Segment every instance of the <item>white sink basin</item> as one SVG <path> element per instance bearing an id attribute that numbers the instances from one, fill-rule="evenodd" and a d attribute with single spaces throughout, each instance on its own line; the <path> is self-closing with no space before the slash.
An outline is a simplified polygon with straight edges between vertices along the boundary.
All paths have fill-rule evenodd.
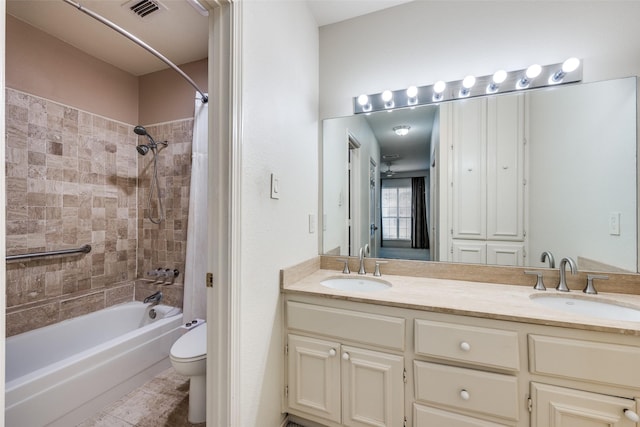
<path id="1" fill-rule="evenodd" d="M 390 288 L 391 284 L 383 280 L 367 278 L 365 277 L 350 277 L 331 277 L 320 282 L 321 285 L 329 288 L 347 291 L 351 291 L 368 292 L 384 290 Z"/>
<path id="2" fill-rule="evenodd" d="M 551 294 L 543 295 L 537 294 L 531 296 L 532 301 L 543 306 L 565 312 L 613 320 L 632 321 L 640 321 L 640 309 L 623 306 L 611 301 L 603 300 L 597 300 L 596 297 L 583 298 L 563 296 L 564 295 Z"/>

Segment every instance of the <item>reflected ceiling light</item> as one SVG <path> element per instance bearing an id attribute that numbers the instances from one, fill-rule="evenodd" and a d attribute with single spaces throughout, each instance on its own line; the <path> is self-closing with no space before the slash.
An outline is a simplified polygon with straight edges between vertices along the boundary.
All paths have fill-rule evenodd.
<path id="1" fill-rule="evenodd" d="M 470 89 L 475 85 L 476 81 L 476 80 L 475 76 L 469 75 L 464 78 L 462 82 L 462 87 L 459 92 L 459 96 L 461 97 L 465 97 L 469 96 L 470 92 Z"/>
<path id="2" fill-rule="evenodd" d="M 433 101 L 436 102 L 442 100 L 443 96 L 443 93 L 446 87 L 446 83 L 443 81 L 439 81 L 434 84 L 433 89 L 434 94 L 433 95 Z"/>
<path id="3" fill-rule="evenodd" d="M 580 59 L 573 57 L 564 61 L 560 70 L 555 73 L 550 80 L 551 83 L 556 83 L 562 81 L 566 74 L 574 71 L 578 68 L 580 64 Z"/>
<path id="4" fill-rule="evenodd" d="M 524 76 L 519 80 L 518 84 L 518 88 L 525 88 L 530 85 L 530 81 L 534 79 L 541 74 L 542 68 L 539 64 L 534 64 L 529 66 L 526 71 Z"/>
<path id="5" fill-rule="evenodd" d="M 418 98 L 417 100 L 418 88 L 415 86 L 409 86 L 411 87 L 407 88 L 406 93 L 408 99 L 408 103 L 409 105 L 413 105 L 417 104 Z"/>
<path id="6" fill-rule="evenodd" d="M 475 76 L 470 75 L 461 80 L 447 82 L 443 81 L 438 81 L 431 85 L 415 86 L 397 90 L 386 90 L 381 93 L 362 95 L 353 98 L 354 113 L 358 114 L 385 111 L 391 112 L 399 108 L 413 108 L 418 106 L 450 101 L 464 97 L 472 97 L 485 96 L 523 90 L 527 90 L 555 85 L 579 82 L 582 80 L 583 67 L 580 58 L 570 58 L 562 63 L 543 65 L 535 64 L 525 69 L 507 71 L 503 70 L 496 71 L 493 75 Z"/>
<path id="7" fill-rule="evenodd" d="M 498 70 L 493 74 L 491 83 L 487 86 L 487 93 L 493 93 L 497 92 L 498 89 L 500 84 L 501 84 L 506 80 L 507 76 L 507 72 L 504 70 Z"/>
<path id="8" fill-rule="evenodd" d="M 368 95 L 364 94 L 361 94 L 357 99 L 358 104 L 361 106 L 363 111 L 366 112 L 371 111 L 372 107 L 372 105 L 370 104 Z"/>
<path id="9" fill-rule="evenodd" d="M 390 90 L 386 90 L 382 93 L 381 97 L 384 103 L 384 107 L 387 109 L 393 108 L 394 107 L 393 94 Z"/>
<path id="10" fill-rule="evenodd" d="M 393 127 L 393 131 L 399 136 L 403 136 L 407 135 L 410 129 L 410 126 L 408 125 L 401 125 L 399 126 Z"/>

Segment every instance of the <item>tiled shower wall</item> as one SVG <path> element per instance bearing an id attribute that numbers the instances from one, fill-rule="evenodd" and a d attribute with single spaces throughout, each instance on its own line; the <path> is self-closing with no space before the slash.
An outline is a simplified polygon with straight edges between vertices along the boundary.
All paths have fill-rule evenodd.
<path id="1" fill-rule="evenodd" d="M 192 119 L 146 127 L 155 140 L 166 140 L 170 142 L 158 155 L 158 175 L 166 209 L 166 220 L 158 226 L 143 218 L 153 161 L 151 153 L 141 158 L 134 146 L 145 141 L 133 134 L 133 126 L 82 111 L 18 91 L 6 89 L 6 149 L 7 255 L 74 248 L 87 244 L 92 246 L 91 253 L 8 262 L 6 282 L 7 310 L 7 337 L 12 335 L 133 299 L 136 281 L 148 288 L 151 284 L 137 280 L 152 268 L 178 268 L 181 273 L 172 285 L 165 286 L 175 303 L 181 305 L 189 195 Z"/>

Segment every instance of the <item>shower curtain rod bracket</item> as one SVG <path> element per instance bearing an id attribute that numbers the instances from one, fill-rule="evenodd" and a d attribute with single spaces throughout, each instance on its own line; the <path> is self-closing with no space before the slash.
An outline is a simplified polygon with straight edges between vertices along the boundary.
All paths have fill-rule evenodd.
<path id="1" fill-rule="evenodd" d="M 186 80 L 201 96 L 201 100 L 204 104 L 208 102 L 208 97 L 187 74 L 167 58 L 155 49 L 134 35 L 130 33 L 121 27 L 110 21 L 98 14 L 86 8 L 79 3 L 72 0 L 62 0 L 66 3 L 72 6 L 109 27 L 115 31 L 126 37 L 155 56 L 169 66 Z"/>

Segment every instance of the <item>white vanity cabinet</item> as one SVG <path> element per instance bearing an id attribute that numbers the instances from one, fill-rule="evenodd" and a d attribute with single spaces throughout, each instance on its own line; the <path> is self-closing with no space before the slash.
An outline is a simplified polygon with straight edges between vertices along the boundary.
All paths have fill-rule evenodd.
<path id="1" fill-rule="evenodd" d="M 531 383 L 532 413 L 532 427 L 575 427 L 579 426 L 600 427 L 636 427 L 636 423 L 625 416 L 624 412 L 628 410 L 636 412 L 636 402 L 632 399 L 582 391 L 568 388 L 536 383 Z"/>
<path id="2" fill-rule="evenodd" d="M 449 256 L 451 261 L 501 265 L 524 266 L 524 187 L 525 183 L 524 166 L 525 118 L 524 95 L 508 97 L 475 98 L 460 101 L 451 106 L 451 175 L 450 224 L 451 238 Z"/>
<path id="3" fill-rule="evenodd" d="M 640 371 L 637 366 L 640 361 L 640 348 L 630 345 L 595 340 L 575 339 L 562 336 L 554 336 L 531 334 L 527 337 L 529 344 L 530 372 L 535 375 L 535 381 L 531 382 L 532 427 L 544 427 L 548 426 L 563 427 L 583 426 L 604 427 L 632 427 L 638 425 L 632 419 L 637 412 L 636 396 L 640 393 Z M 547 384 L 556 381 L 558 385 Z M 604 388 L 601 393 L 598 388 Z"/>
<path id="4" fill-rule="evenodd" d="M 477 317 L 420 310 L 395 305 L 358 302 L 299 295 L 285 297 L 285 331 L 287 342 L 283 410 L 295 417 L 329 427 L 351 426 L 437 427 L 640 427 L 640 423 L 632 420 L 637 413 L 640 396 L 640 337 L 619 333 L 542 324 L 533 318 L 531 323 L 496 319 L 489 315 Z"/>
<path id="5" fill-rule="evenodd" d="M 436 425 L 464 427 L 515 426 L 520 418 L 519 391 L 517 373 L 520 369 L 520 362 L 518 333 L 514 331 L 428 320 L 417 318 L 415 322 L 415 341 L 414 380 L 415 388 L 414 427 L 427 427 Z"/>
<path id="6" fill-rule="evenodd" d="M 386 351 L 361 347 L 357 343 L 384 348 L 395 349 L 396 353 L 404 351 L 404 319 L 288 301 L 287 306 L 287 330 L 313 335 L 298 335 L 290 332 L 287 337 L 287 373 L 286 398 L 289 412 L 328 425 L 366 427 L 375 426 L 402 427 L 405 421 L 404 410 L 404 356 Z"/>

